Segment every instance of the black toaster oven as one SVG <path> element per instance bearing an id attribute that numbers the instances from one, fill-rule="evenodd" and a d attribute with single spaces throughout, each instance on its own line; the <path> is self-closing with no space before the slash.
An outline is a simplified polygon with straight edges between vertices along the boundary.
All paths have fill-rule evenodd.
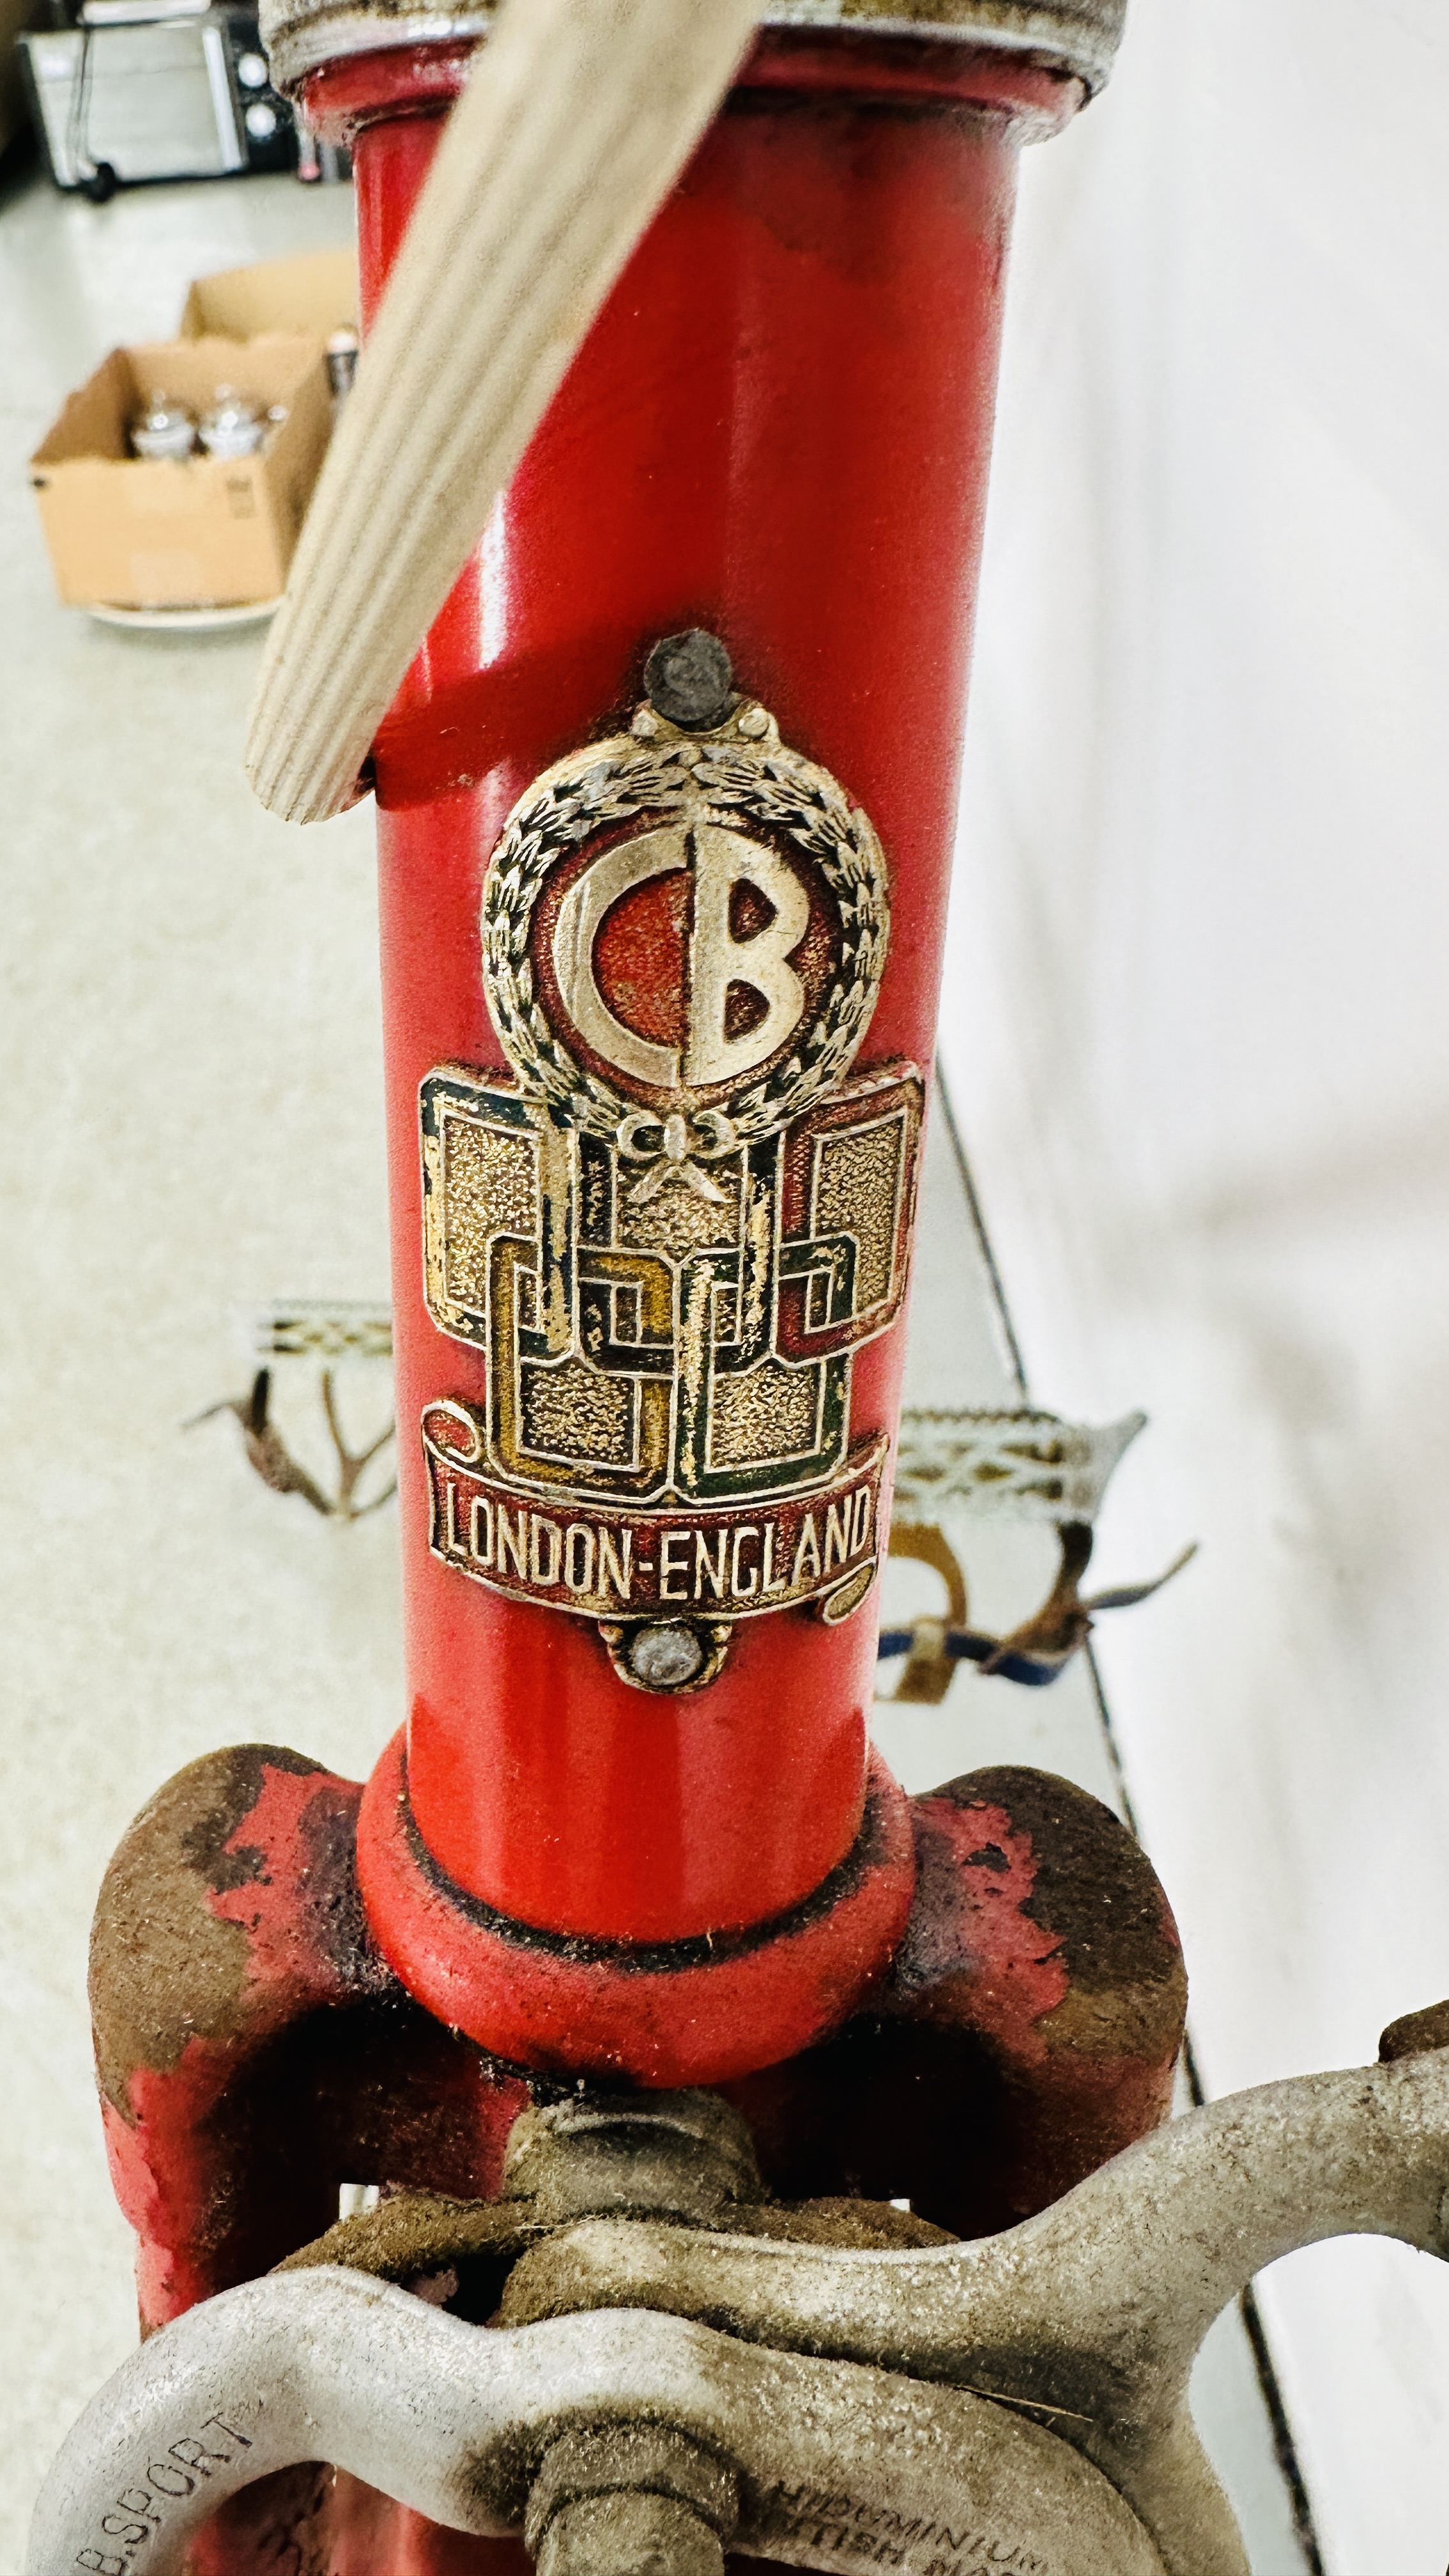
<path id="1" fill-rule="evenodd" d="M 243 9 L 195 5 L 192 0 L 87 0 L 76 24 L 30 31 L 19 40 L 34 119 L 55 185 L 103 199 L 121 184 L 286 170 L 296 167 L 297 137 L 289 105 L 272 87 L 255 14 Z"/>

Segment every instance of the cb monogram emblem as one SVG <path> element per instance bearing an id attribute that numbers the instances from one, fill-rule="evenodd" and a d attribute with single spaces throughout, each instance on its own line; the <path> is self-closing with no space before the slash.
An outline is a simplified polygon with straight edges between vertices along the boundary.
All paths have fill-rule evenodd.
<path id="1" fill-rule="evenodd" d="M 851 1424 L 852 1353 L 895 1321 L 905 1292 L 922 1104 L 918 1069 L 902 1062 L 853 1070 L 878 994 L 889 934 L 886 865 L 872 826 L 827 773 L 785 746 L 765 709 L 739 699 L 707 730 L 682 728 L 646 704 L 628 734 L 574 752 L 535 781 L 511 814 L 486 870 L 481 939 L 486 1000 L 513 1078 L 443 1066 L 422 1087 L 427 1302 L 441 1331 L 487 1352 L 487 1405 L 434 1404 L 423 1417 L 437 1553 L 487 1586 L 597 1620 L 624 1677 L 652 1688 L 696 1687 L 719 1669 L 734 1620 L 807 1603 L 832 1620 L 860 1606 L 874 1577 L 884 1434 Z M 655 1643 L 651 1656 L 627 1653 L 643 1622 Z M 691 1632 L 659 1648 L 659 1622 Z"/>

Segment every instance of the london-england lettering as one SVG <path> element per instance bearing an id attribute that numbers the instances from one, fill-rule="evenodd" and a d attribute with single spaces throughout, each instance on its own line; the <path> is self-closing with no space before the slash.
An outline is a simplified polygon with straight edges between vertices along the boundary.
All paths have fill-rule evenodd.
<path id="1" fill-rule="evenodd" d="M 567 1519 L 529 1506 L 523 1498 L 471 1470 L 452 1443 L 469 1434 L 482 1445 L 478 1417 L 450 1402 L 424 1416 L 424 1442 L 431 1478 L 432 1546 L 442 1558 L 500 1591 L 598 1618 L 641 1617 L 693 1609 L 715 1618 L 737 1618 L 841 1593 L 854 1569 L 873 1569 L 883 1442 L 866 1467 L 823 1495 L 774 1507 L 753 1518 L 737 1515 L 582 1513 Z"/>

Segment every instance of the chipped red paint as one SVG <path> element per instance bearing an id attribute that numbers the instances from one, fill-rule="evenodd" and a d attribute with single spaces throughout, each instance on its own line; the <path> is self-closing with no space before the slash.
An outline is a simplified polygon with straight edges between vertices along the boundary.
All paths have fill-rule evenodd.
<path id="1" fill-rule="evenodd" d="M 335 2218 L 340 2181 L 390 2182 L 495 2198 L 512 2120 L 546 2083 L 499 2064 L 415 2003 L 387 1968 L 363 1923 L 352 1835 L 362 1791 L 280 1748 L 239 1748 L 194 1766 L 153 1800 L 117 1853 L 97 1915 L 93 1994 L 116 2193 L 137 2232 L 143 2320 L 150 2327 L 313 2239 Z M 918 2214 L 969 2235 L 1007 2224 L 1045 2204 L 1166 2114 L 1181 2028 L 1185 1986 L 1170 1912 L 1146 1858 L 1114 1815 L 1069 1783 L 1015 1768 L 970 1775 L 908 1805 L 886 1796 L 885 1829 L 914 1828 L 917 1893 L 888 1977 L 834 2039 L 720 2086 L 749 2118 L 766 2181 L 787 2199 L 846 2193 L 909 2199 Z M 360 2487 L 298 2470 L 236 2498 L 195 2559 L 195 2576 L 261 2576 L 295 2550 L 334 2576 L 522 2576 L 515 2546 L 443 2535 Z M 762 1989 L 734 1993 L 742 2057 L 768 2044 L 771 1952 Z M 575 1989 L 589 2009 L 629 1977 L 622 1970 Z M 789 2010 L 814 1987 L 787 1974 L 780 1981 Z M 697 2010 L 702 1976 L 682 1988 Z"/>
<path id="2" fill-rule="evenodd" d="M 245 1963 L 234 2004 L 234 2028 L 224 2039 L 195 2034 L 183 2037 L 174 2063 L 160 2070 L 141 2065 L 129 2076 L 123 2104 L 103 2101 L 107 2153 L 117 2200 L 139 2236 L 138 2291 L 143 2325 L 148 2332 L 222 2285 L 214 2264 L 220 2173 L 230 2160 L 230 2143 L 216 2134 L 242 2065 L 273 2035 L 315 2010 L 344 2000 L 347 1983 L 339 1960 L 305 1936 L 305 1896 L 314 1871 L 315 1838 L 306 1829 L 342 1816 L 355 1827 L 358 1787 L 324 1773 L 262 1768 L 262 1795 L 219 1848 L 233 1884 L 205 1887 L 202 1901 L 213 1920 L 234 1923 L 245 1936 Z"/>
<path id="3" fill-rule="evenodd" d="M 985 1804 L 957 1805 L 949 1795 L 940 1793 L 914 1801 L 918 1835 L 929 1855 L 933 1880 L 949 1876 L 953 1901 L 920 1914 L 894 1970 L 896 1992 L 919 1997 L 917 2009 L 922 2019 L 967 2019 L 980 2035 L 1029 2063 L 1048 2054 L 1040 2025 L 1067 1997 L 1070 1980 L 1058 1933 L 1023 1912 L 1037 1888 L 1036 1856 L 1030 1832 L 1016 1830 L 1006 1810 Z"/>
<path id="4" fill-rule="evenodd" d="M 148 1808 L 119 1851 L 97 1917 L 94 1997 L 108 2146 L 118 2200 L 137 2233 L 142 2315 L 148 2328 L 279 2259 L 332 2222 L 341 2181 L 401 2182 L 485 2199 L 497 2195 L 508 2130 L 540 2081 L 497 2063 L 406 1995 L 361 1925 L 351 1830 L 362 1792 L 293 1756 L 248 1747 L 195 1766 Z M 1186 1993 L 1172 1916 L 1146 1858 L 1115 1816 L 1072 1785 L 1025 1769 L 968 1776 L 905 1808 L 886 1798 L 883 1831 L 913 1825 L 920 1881 L 888 1978 L 835 2040 L 748 2072 L 769 2043 L 771 2010 L 794 2010 L 816 1987 L 789 1973 L 788 1944 L 745 1952 L 746 1981 L 730 1986 L 727 1969 L 685 1969 L 683 1991 L 722 2061 L 717 2081 L 751 2120 L 766 2177 L 786 2198 L 841 2191 L 909 2199 L 920 2214 L 969 2234 L 1028 2215 L 1167 2113 Z M 181 1961 L 149 2031 L 152 2061 L 136 2058 L 127 1904 L 147 1887 L 146 1937 Z M 630 1974 L 563 1961 L 571 2008 L 596 2015 Z M 196 1932 L 196 1914 L 235 1929 L 239 1951 L 223 1985 Z M 712 2023 L 711 1973 L 735 2014 L 731 2065 L 729 2016 Z M 239 1765 L 256 1790 L 234 1816 Z M 627 2026 L 634 2041 L 651 2023 L 641 2007 Z M 570 2060 L 558 2035 L 536 2052 Z M 783 1957 L 783 2007 L 769 1984 Z M 671 2080 L 662 2054 L 645 2079 Z M 672 2045 L 669 2011 L 653 2024 Z"/>
<path id="5" fill-rule="evenodd" d="M 143 2329 L 150 2331 L 203 2297 L 262 2271 L 332 2222 L 342 2181 L 409 2182 L 472 2197 L 496 2194 L 509 2129 L 530 2096 L 528 2082 L 419 2009 L 371 1944 L 356 1889 L 354 1846 L 361 1787 L 276 1748 L 240 1748 L 192 1766 L 151 1803 L 121 1845 L 103 1888 L 93 1940 L 92 1999 L 108 2156 L 118 2201 L 138 2235 L 138 2283 Z"/>
<path id="6" fill-rule="evenodd" d="M 1133 1836 L 1107 1808 L 1071 1784 L 1021 1767 L 967 1775 L 914 1801 L 918 1886 L 906 1935 L 871 2006 L 831 2041 L 794 2061 L 722 2087 L 750 2121 L 765 2177 L 784 2198 L 852 2191 L 877 2200 L 908 2196 L 914 2210 L 963 2235 L 986 2234 L 1035 2213 L 1169 2113 L 1187 1989 L 1176 1931 L 1162 1889 Z"/>
<path id="7" fill-rule="evenodd" d="M 1078 1789 L 1040 1773 L 1004 1770 L 969 1777 L 915 1803 L 922 1900 L 891 1972 L 892 2006 L 904 2022 L 920 2030 L 970 2032 L 985 2053 L 1003 2105 L 994 2225 L 1031 2215 L 1169 2115 L 1186 2008 L 1186 1982 L 1177 1930 L 1164 1893 L 1140 1848 L 1111 1813 Z"/>
<path id="8" fill-rule="evenodd" d="M 247 1935 L 247 1992 L 263 1991 L 270 2002 L 295 1981 L 301 1981 L 311 2002 L 337 2002 L 346 1991 L 346 1972 L 339 1958 L 316 1945 L 299 1950 L 298 1923 L 314 1878 L 318 1840 L 330 1820 L 344 1821 L 349 1840 L 354 1836 L 359 1799 L 356 1784 L 333 1775 L 310 1775 L 263 1767 L 261 1794 L 223 1846 L 226 1857 L 238 1865 L 234 1884 L 209 1892 L 206 1905 L 216 1919 L 239 1925 Z"/>

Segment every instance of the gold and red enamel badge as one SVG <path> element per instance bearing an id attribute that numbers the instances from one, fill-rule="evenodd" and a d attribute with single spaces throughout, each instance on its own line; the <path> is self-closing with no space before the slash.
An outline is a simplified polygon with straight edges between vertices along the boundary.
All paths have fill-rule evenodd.
<path id="1" fill-rule="evenodd" d="M 427 1297 L 438 1326 L 488 1353 L 487 1408 L 437 1402 L 424 1417 L 436 1553 L 492 1589 L 599 1621 L 619 1665 L 619 1634 L 638 1621 L 688 1621 L 708 1641 L 687 1672 L 650 1674 L 653 1687 L 698 1686 L 719 1669 L 734 1620 L 810 1603 L 829 1621 L 849 1616 L 869 1591 L 878 1552 L 883 1432 L 851 1433 L 852 1352 L 896 1320 L 906 1282 L 922 1104 L 920 1073 L 906 1062 L 853 1070 L 878 994 L 890 930 L 886 864 L 872 826 L 828 773 L 785 746 L 765 708 L 737 698 L 717 725 L 686 730 L 646 703 L 627 734 L 578 750 L 542 774 L 514 807 L 486 870 L 482 920 L 483 982 L 512 1079 L 445 1066 L 422 1086 Z"/>

